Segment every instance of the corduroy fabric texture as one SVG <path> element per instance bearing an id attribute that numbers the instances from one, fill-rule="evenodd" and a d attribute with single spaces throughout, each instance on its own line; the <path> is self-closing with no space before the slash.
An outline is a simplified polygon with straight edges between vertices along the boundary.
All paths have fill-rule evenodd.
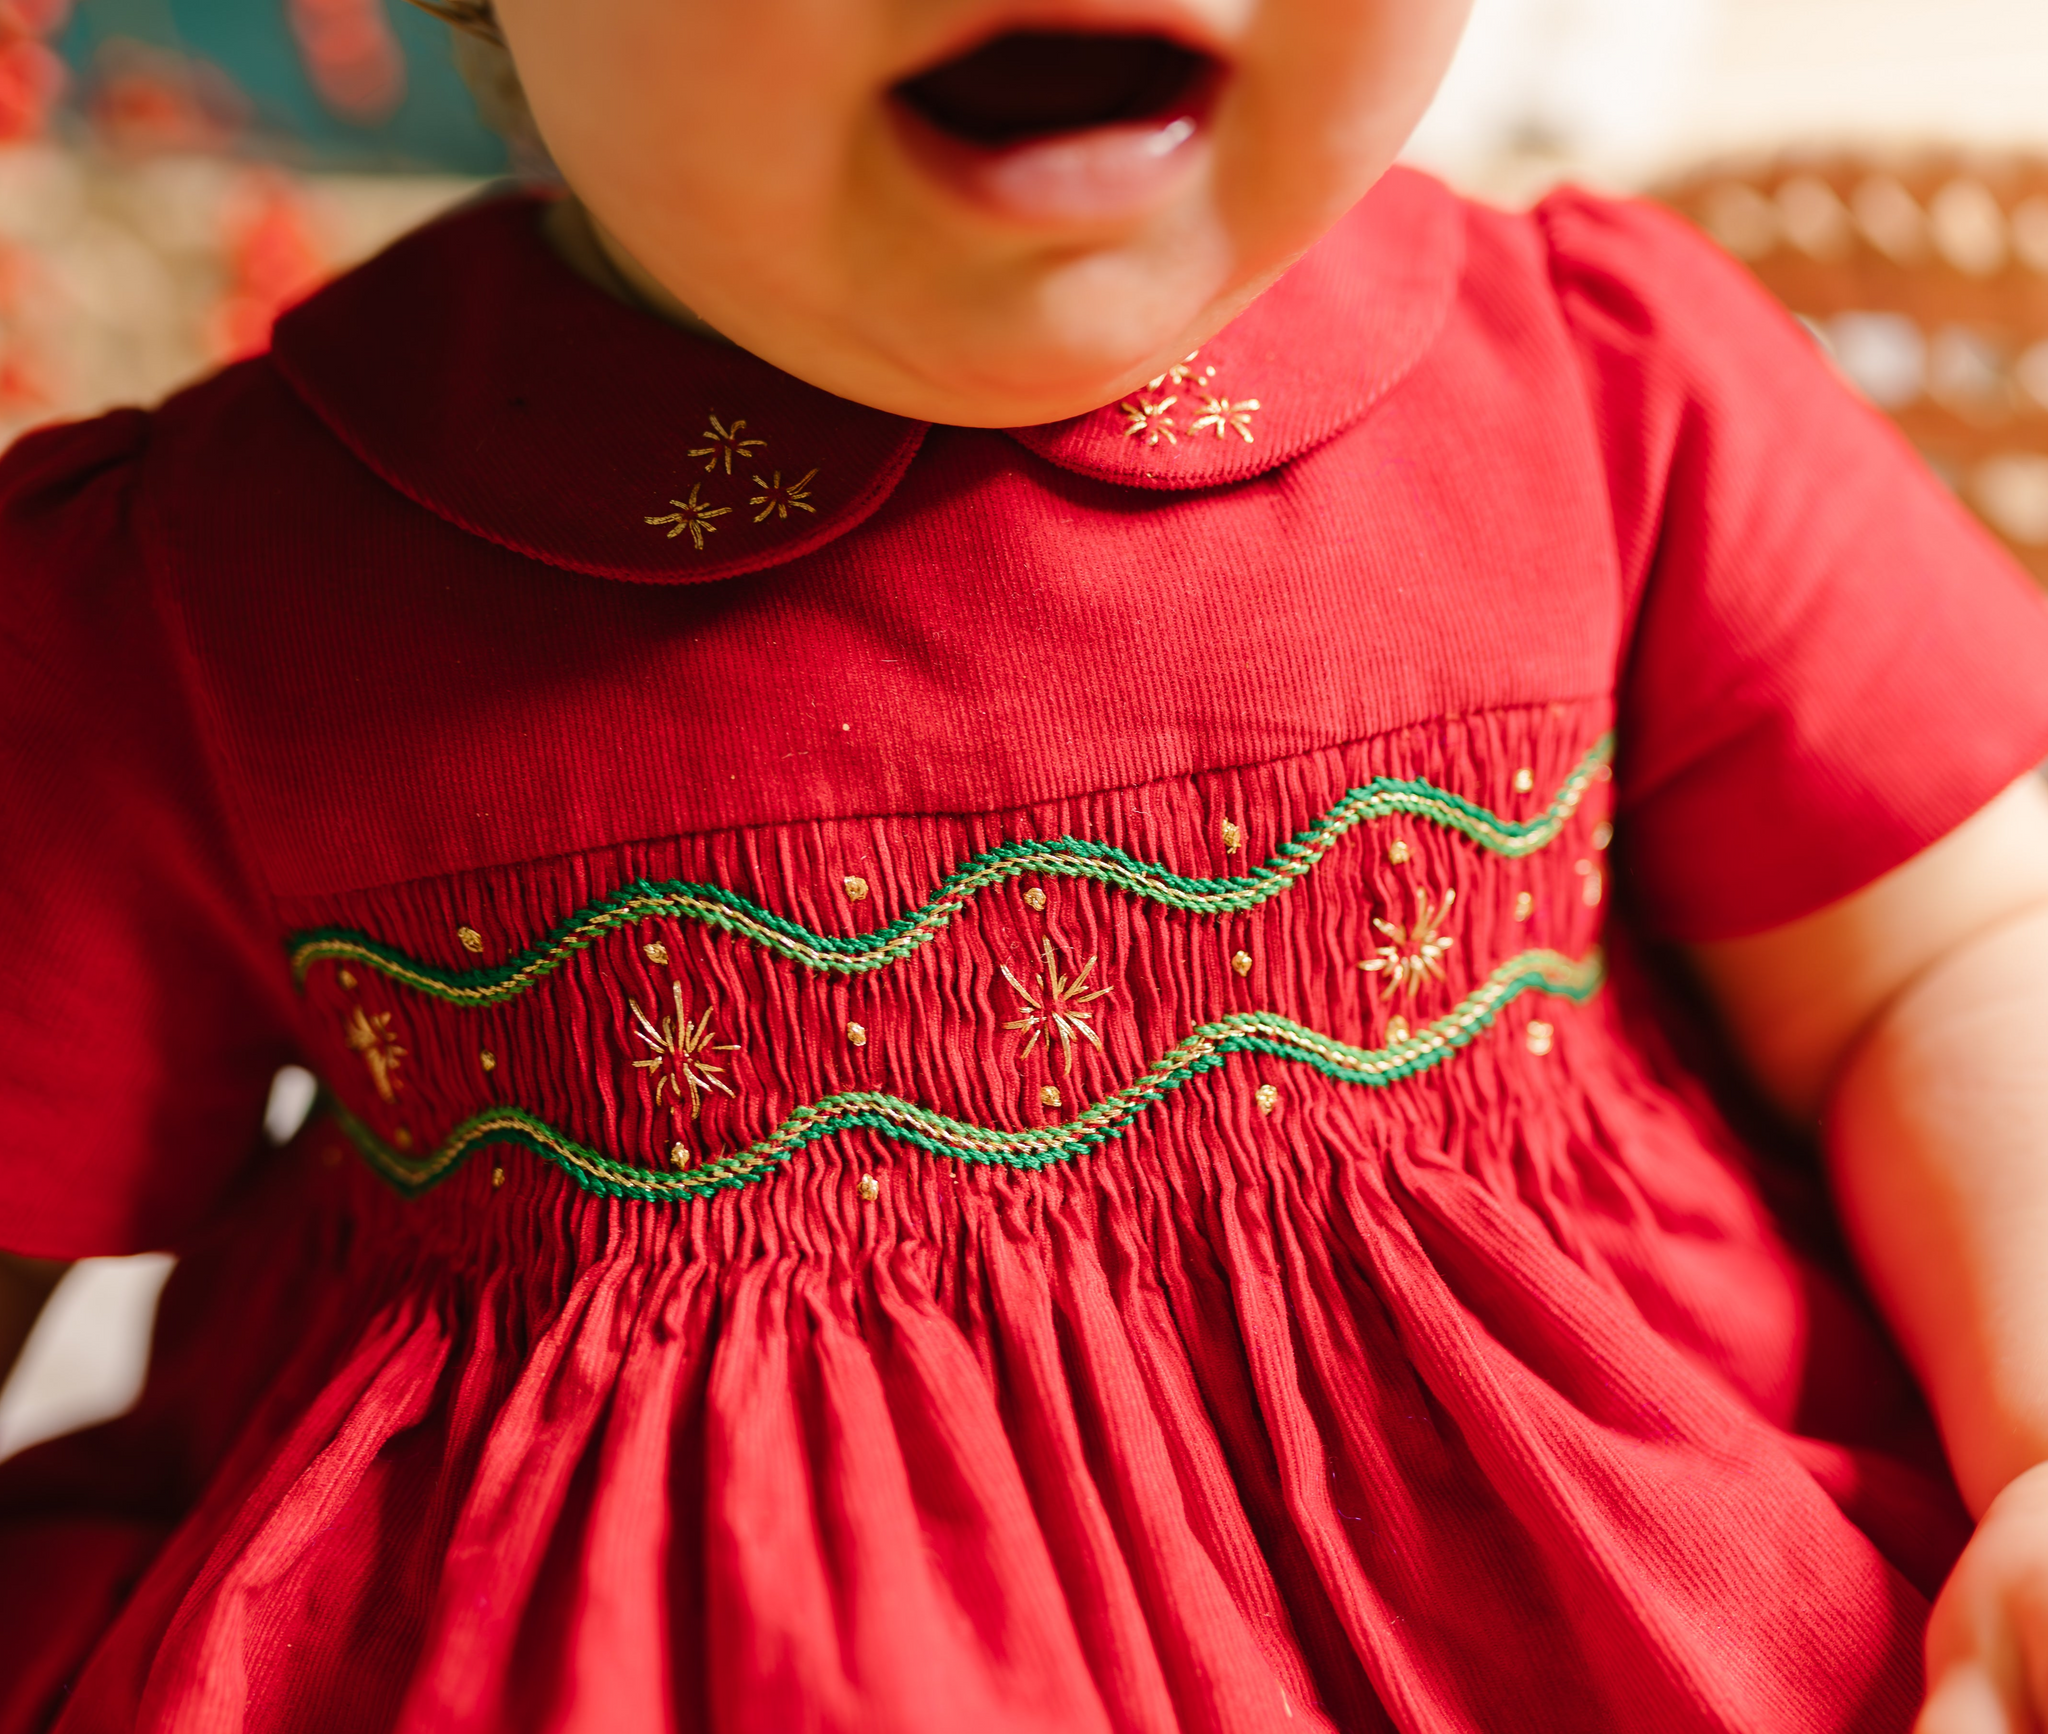
<path id="1" fill-rule="evenodd" d="M 1857 889 L 1949 831 L 2048 750 L 2048 620 L 2038 599 L 1780 314 L 1668 217 L 1572 195 L 1509 218 L 1400 172 L 1271 295 L 1154 389 L 1051 430 L 926 429 L 847 405 L 613 305 L 550 259 L 521 200 L 464 213 L 410 239 L 286 320 L 277 349 L 163 406 L 31 438 L 0 464 L 0 785 L 13 843 L 0 862 L 0 1244 L 58 1256 L 179 1245 L 150 1391 L 137 1414 L 0 1470 L 0 1729 L 1072 1730 L 1905 1729 L 1927 1601 L 1967 1528 L 1917 1396 L 1836 1263 L 1766 1202 L 1812 1184 L 1747 1152 L 1670 1052 L 1635 961 L 1641 938 L 1754 932 Z M 289 1151 L 259 1153 L 255 1121 L 272 1067 L 313 1064 L 332 1096 Z"/>

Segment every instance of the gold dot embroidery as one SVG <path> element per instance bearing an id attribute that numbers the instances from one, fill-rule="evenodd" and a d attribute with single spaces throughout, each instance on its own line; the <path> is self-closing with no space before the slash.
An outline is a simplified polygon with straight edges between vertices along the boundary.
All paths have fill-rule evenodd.
<path id="1" fill-rule="evenodd" d="M 1407 1042 L 1410 1038 L 1410 1026 L 1404 1017 L 1397 1015 L 1388 1020 L 1386 1035 L 1387 1044 L 1393 1046 Z"/>
<path id="2" fill-rule="evenodd" d="M 1603 894 L 1603 877 L 1597 865 L 1590 860 L 1583 859 L 1575 863 L 1575 871 L 1582 876 L 1582 900 L 1587 907 L 1597 907 L 1601 903 Z"/>
<path id="3" fill-rule="evenodd" d="M 494 1189 L 502 1187 L 506 1178 L 505 1169 L 501 1166 L 497 1166 L 492 1169 L 491 1178 L 491 1184 Z"/>
<path id="4" fill-rule="evenodd" d="M 475 955 L 482 952 L 484 943 L 482 935 L 475 929 L 466 925 L 458 928 L 457 937 L 464 948 Z"/>
<path id="5" fill-rule="evenodd" d="M 1601 852 L 1607 850 L 1613 841 L 1614 831 L 1612 824 L 1603 819 L 1594 828 L 1591 839 L 1593 848 Z"/>
<path id="6" fill-rule="evenodd" d="M 482 1070 L 486 1073 L 494 1072 L 497 1065 L 497 1056 L 490 1050 L 486 1049 L 479 1052 L 479 1062 Z"/>
<path id="7" fill-rule="evenodd" d="M 669 951 L 665 944 L 659 941 L 643 944 L 642 951 L 647 960 L 659 966 L 668 966 L 671 960 Z"/>
<path id="8" fill-rule="evenodd" d="M 689 1166 L 689 1153 L 686 1146 L 681 1141 L 672 1144 L 669 1153 L 670 1164 L 673 1169 L 682 1170 Z"/>
<path id="9" fill-rule="evenodd" d="M 1035 912 L 1042 912 L 1048 905 L 1048 894 L 1040 887 L 1032 887 L 1023 892 L 1023 899 L 1027 906 Z"/>
<path id="10" fill-rule="evenodd" d="M 856 902 L 864 901 L 868 897 L 870 888 L 867 881 L 858 875 L 848 875 L 843 882 L 844 892 L 849 901 Z"/>
<path id="11" fill-rule="evenodd" d="M 1388 860 L 1395 865 L 1405 864 L 1410 860 L 1411 852 L 1409 844 L 1404 840 L 1397 839 L 1390 844 L 1387 851 Z"/>
<path id="12" fill-rule="evenodd" d="M 1525 794 L 1532 792 L 1535 785 L 1533 770 L 1527 766 L 1516 770 L 1512 780 L 1512 786 L 1515 792 Z"/>
<path id="13" fill-rule="evenodd" d="M 1038 1099 L 1041 1106 L 1048 1108 L 1059 1108 L 1062 1102 L 1061 1092 L 1057 1086 L 1048 1084 L 1041 1087 L 1038 1093 Z"/>
<path id="14" fill-rule="evenodd" d="M 1269 1082 L 1259 1086 L 1255 1093 L 1255 1101 L 1260 1112 L 1264 1115 L 1271 1116 L 1277 1105 L 1279 1094 L 1277 1087 Z"/>
<path id="15" fill-rule="evenodd" d="M 358 985 L 357 978 L 350 970 L 343 968 L 338 973 L 338 980 L 341 987 L 345 990 L 353 991 Z"/>
<path id="16" fill-rule="evenodd" d="M 874 1203 L 879 1196 L 880 1186 L 878 1180 L 871 1174 L 863 1174 L 858 1181 L 856 1190 L 859 1198 L 865 1203 Z"/>
<path id="17" fill-rule="evenodd" d="M 1517 895 L 1514 906 L 1514 919 L 1518 922 L 1527 922 L 1534 912 L 1535 902 L 1534 895 L 1526 890 Z"/>
<path id="18" fill-rule="evenodd" d="M 867 1033 L 863 1025 L 857 1022 L 848 1022 L 845 1032 L 847 1041 L 856 1048 L 864 1047 L 868 1039 Z"/>
<path id="19" fill-rule="evenodd" d="M 1552 1050 L 1555 1032 L 1553 1024 L 1535 1019 L 1527 1026 L 1526 1041 L 1529 1052 L 1536 1057 L 1547 1056 Z"/>
<path id="20" fill-rule="evenodd" d="M 394 1133 L 393 1142 L 399 1149 L 409 1151 L 413 1146 L 413 1138 L 409 1129 L 405 1127 L 399 1127 Z"/>
<path id="21" fill-rule="evenodd" d="M 1239 853 L 1244 840 L 1244 833 L 1240 825 L 1229 819 L 1224 819 L 1221 825 L 1221 834 L 1224 850 L 1227 855 Z"/>
<path id="22" fill-rule="evenodd" d="M 1241 977 L 1247 976 L 1253 966 L 1253 960 L 1249 953 L 1241 950 L 1233 955 L 1230 961 L 1232 969 Z"/>

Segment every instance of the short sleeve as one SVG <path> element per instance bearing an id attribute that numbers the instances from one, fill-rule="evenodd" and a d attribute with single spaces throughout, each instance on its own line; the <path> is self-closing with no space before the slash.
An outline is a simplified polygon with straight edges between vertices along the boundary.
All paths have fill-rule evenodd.
<path id="1" fill-rule="evenodd" d="M 1541 207 L 1559 302 L 1579 350 L 1598 426 L 1633 623 L 1620 673 L 1616 801 L 1624 872 L 1645 920 L 1665 936 L 1692 941 L 1737 937 L 1796 919 L 1863 887 L 1941 838 L 2048 754 L 2048 603 L 1887 423 L 1848 390 L 1812 339 L 1744 273 L 1674 216 L 1568 192 Z"/>
<path id="2" fill-rule="evenodd" d="M 64 1258 L 174 1245 L 198 1223 L 260 1145 L 261 1112 L 272 1073 L 291 1053 L 289 999 L 234 847 L 133 529 L 133 501 L 149 418 L 129 412 L 26 437 L 0 461 L 0 809 L 6 816 L 0 859 L 0 1250 Z"/>

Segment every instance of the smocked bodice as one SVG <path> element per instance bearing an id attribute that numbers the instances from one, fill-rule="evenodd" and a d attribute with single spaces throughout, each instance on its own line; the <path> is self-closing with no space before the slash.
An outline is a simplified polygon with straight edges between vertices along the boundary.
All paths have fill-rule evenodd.
<path id="1" fill-rule="evenodd" d="M 1324 1094 L 1385 1091 L 1459 1065 L 1537 1088 L 1572 1012 L 1599 984 L 1611 740 L 1597 706 L 1487 716 L 1263 765 L 981 817 L 838 821 L 678 839 L 418 884 L 307 906 L 289 944 L 315 1050 L 344 1127 L 376 1169 L 406 1191 L 424 1190 L 468 1161 L 552 1163 L 562 1183 L 629 1199 L 675 1200 L 774 1181 L 780 1168 L 855 1127 L 962 1162 L 1036 1169 L 1129 1136 L 1174 1136 L 1194 1118 L 1218 1114 L 1285 1148 L 1287 1123 Z"/>

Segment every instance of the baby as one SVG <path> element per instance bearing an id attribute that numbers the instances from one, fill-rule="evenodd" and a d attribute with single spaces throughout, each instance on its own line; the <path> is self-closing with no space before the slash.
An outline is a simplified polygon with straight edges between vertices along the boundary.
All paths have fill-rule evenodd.
<path id="1" fill-rule="evenodd" d="M 162 405 L 29 437 L 0 464 L 0 790 L 10 842 L 0 869 L 0 1354 L 11 1354 L 64 1260 L 162 1245 L 180 1251 L 141 1408 L 0 1471 L 0 1729 L 1131 1731 L 1600 1729 L 2011 1734 L 2048 1725 L 2048 806 L 2048 612 L 1911 456 L 1740 274 L 1664 215 L 1570 193 L 1509 216 L 1390 165 L 1450 59 L 1465 7 L 1438 0 L 460 0 L 441 11 L 512 65 L 568 196 L 493 198 L 414 235 L 284 319 L 273 350 Z M 282 1153 L 254 1148 L 266 1083 L 289 1060 L 321 1073 L 322 1102 Z M 1743 1140 L 1761 1101 L 1824 1148 L 1841 1240 L 1799 1139 Z"/>

